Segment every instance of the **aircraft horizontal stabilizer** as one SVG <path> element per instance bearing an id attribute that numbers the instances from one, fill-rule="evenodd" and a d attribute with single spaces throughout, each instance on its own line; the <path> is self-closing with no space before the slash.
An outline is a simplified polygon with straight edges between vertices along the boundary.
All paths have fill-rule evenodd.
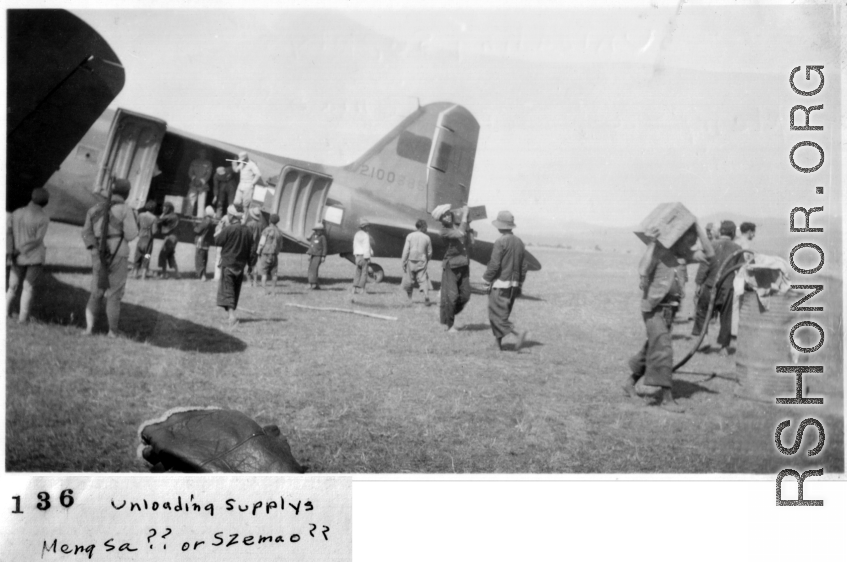
<path id="1" fill-rule="evenodd" d="M 490 259 L 493 249 L 493 243 L 491 242 L 476 240 L 471 248 L 470 257 L 473 260 L 485 265 L 487 265 Z M 528 264 L 528 271 L 538 271 L 542 268 L 540 263 L 530 252 L 525 252 L 524 257 Z"/>

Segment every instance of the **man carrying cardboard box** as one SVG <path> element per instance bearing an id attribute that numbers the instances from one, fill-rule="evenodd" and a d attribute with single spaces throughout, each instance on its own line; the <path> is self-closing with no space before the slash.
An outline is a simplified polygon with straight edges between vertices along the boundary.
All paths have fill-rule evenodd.
<path id="1" fill-rule="evenodd" d="M 622 388 L 628 397 L 638 397 L 635 388 L 636 383 L 643 378 L 644 384 L 662 388 L 658 403 L 664 408 L 672 412 L 683 413 L 683 409 L 674 399 L 672 392 L 673 351 L 671 333 L 673 319 L 682 297 L 682 285 L 679 275 L 680 257 L 688 263 L 706 262 L 715 255 L 704 229 L 696 221 L 676 240 L 670 244 L 666 229 L 663 233 L 661 227 L 646 227 L 642 233 L 650 242 L 639 264 L 640 286 L 642 290 L 641 310 L 647 334 L 647 340 L 641 350 L 628 361 L 631 371 Z M 703 249 L 694 251 L 693 247 L 698 237 Z M 664 239 L 671 247 L 665 247 L 658 240 Z"/>

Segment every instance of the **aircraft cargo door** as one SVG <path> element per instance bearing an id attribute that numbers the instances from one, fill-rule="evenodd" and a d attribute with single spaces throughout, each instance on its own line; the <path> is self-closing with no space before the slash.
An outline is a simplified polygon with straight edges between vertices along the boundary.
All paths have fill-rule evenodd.
<path id="1" fill-rule="evenodd" d="M 109 177 L 129 180 L 132 187 L 127 203 L 131 208 L 139 209 L 145 204 L 151 181 L 156 169 L 156 159 L 167 127 L 164 121 L 124 110 L 118 109 L 111 125 L 106 146 L 101 159 L 99 172 L 93 189 L 94 193 L 105 193 Z"/>
<path id="2" fill-rule="evenodd" d="M 315 223 L 322 220 L 324 207 L 333 177 L 289 165 L 284 167 L 279 176 L 279 180 L 271 211 L 279 215 L 280 221 L 277 226 L 286 234 L 298 240 L 305 242 L 310 234 Z"/>

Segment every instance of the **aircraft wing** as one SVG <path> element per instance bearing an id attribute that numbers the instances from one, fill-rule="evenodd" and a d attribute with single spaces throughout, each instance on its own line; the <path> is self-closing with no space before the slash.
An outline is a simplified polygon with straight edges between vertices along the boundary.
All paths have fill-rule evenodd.
<path id="1" fill-rule="evenodd" d="M 103 38 L 82 20 L 64 10 L 8 10 L 7 159 L 7 209 L 14 209 L 27 203 L 32 189 L 43 186 L 124 86 L 125 74 L 119 59 Z"/>
<path id="2" fill-rule="evenodd" d="M 487 266 L 493 250 L 493 243 L 486 241 L 476 240 L 471 250 L 470 255 L 471 259 Z M 524 257 L 528 264 L 528 271 L 537 271 L 541 269 L 541 264 L 532 254 L 526 251 Z"/>
<path id="3" fill-rule="evenodd" d="M 371 233 L 375 240 L 377 257 L 400 257 L 406 237 L 413 229 L 400 224 L 383 223 L 371 221 Z M 484 265 L 488 265 L 493 249 L 493 243 L 476 239 L 471 250 L 469 258 Z M 445 246 L 439 233 L 428 232 L 433 242 L 433 259 L 440 260 L 443 256 Z M 541 264 L 531 253 L 525 252 L 525 258 L 528 263 L 528 271 L 537 271 L 541 269 Z"/>

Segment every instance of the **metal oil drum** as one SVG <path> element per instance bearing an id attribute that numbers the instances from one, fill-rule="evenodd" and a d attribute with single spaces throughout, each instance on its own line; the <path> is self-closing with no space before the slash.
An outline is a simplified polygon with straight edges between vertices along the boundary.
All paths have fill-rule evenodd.
<path id="1" fill-rule="evenodd" d="M 801 298 L 802 294 L 790 291 L 783 295 L 776 294 L 769 297 L 769 305 L 767 310 L 762 307 L 755 292 L 746 291 L 741 298 L 735 360 L 739 386 L 737 392 L 741 395 L 774 403 L 777 397 L 794 397 L 796 390 L 796 376 L 792 373 L 777 373 L 775 367 L 779 365 L 792 365 L 798 362 L 798 354 L 792 354 L 793 349 L 789 340 L 789 333 L 792 327 L 799 319 L 797 314 L 790 311 L 791 305 Z"/>

